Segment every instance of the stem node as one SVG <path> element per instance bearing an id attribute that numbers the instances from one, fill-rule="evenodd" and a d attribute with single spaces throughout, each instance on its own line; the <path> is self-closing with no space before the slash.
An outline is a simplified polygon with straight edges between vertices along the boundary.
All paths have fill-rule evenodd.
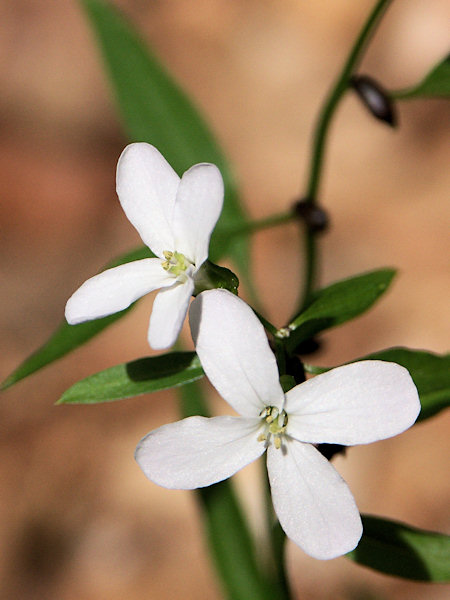
<path id="1" fill-rule="evenodd" d="M 309 199 L 303 199 L 293 204 L 293 213 L 303 221 L 310 232 L 319 233 L 326 231 L 329 225 L 329 218 L 327 213 L 324 209 L 317 205 L 312 203 Z"/>

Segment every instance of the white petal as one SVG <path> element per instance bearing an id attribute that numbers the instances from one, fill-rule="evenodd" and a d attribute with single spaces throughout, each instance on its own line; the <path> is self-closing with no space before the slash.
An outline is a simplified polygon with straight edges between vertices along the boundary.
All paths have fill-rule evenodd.
<path id="1" fill-rule="evenodd" d="M 381 361 L 362 361 L 337 368 L 313 378 L 289 391 L 286 395 L 286 407 L 289 417 L 287 433 L 301 441 L 317 443 L 323 442 L 349 445 L 369 443 L 399 434 L 414 423 L 420 411 L 420 405 L 417 390 L 407 370 L 398 364 Z"/>
<path id="2" fill-rule="evenodd" d="M 201 293 L 191 305 L 190 314 L 191 332 L 203 367 L 210 381 L 226 401 L 243 416 L 257 416 L 265 406 L 283 407 L 284 395 L 279 383 L 277 367 L 275 357 L 270 349 L 264 329 L 250 307 L 242 300 L 225 290 L 216 289 Z"/>
<path id="3" fill-rule="evenodd" d="M 163 426 L 150 433 L 141 440 L 137 447 L 135 455 L 137 462 L 147 477 L 158 485 L 173 489 L 193 489 L 210 485 L 229 477 L 261 455 L 265 449 L 264 444 L 257 441 L 257 430 L 260 423 L 259 419 L 245 419 L 241 417 L 191 417 L 181 421 Z"/>
<path id="4" fill-rule="evenodd" d="M 166 349 L 174 344 L 181 330 L 188 309 L 190 298 L 194 289 L 194 285 L 193 281 L 190 277 L 185 283 L 178 282 L 173 286 L 158 293 L 154 301 L 153 305 L 148 334 L 148 340 L 151 347 L 155 349 Z"/>
<path id="5" fill-rule="evenodd" d="M 362 523 L 353 497 L 347 485 L 331 464 L 311 445 L 284 438 L 282 447 L 278 450 L 272 445 L 268 448 L 267 461 L 273 504 L 280 523 L 287 535 L 291 539 L 309 555 L 318 559 L 331 559 L 351 551 L 357 545 L 362 533 Z"/>
<path id="6" fill-rule="evenodd" d="M 107 270 L 89 279 L 71 296 L 66 305 L 65 314 L 67 321 L 72 325 L 106 316 L 127 308 L 134 301 L 153 290 L 173 284 L 173 277 L 168 277 L 166 271 L 162 268 L 160 259 L 152 258 L 124 264 Z"/>
<path id="7" fill-rule="evenodd" d="M 127 146 L 120 156 L 117 167 L 116 187 L 120 202 L 127 217 L 137 230 L 144 242 L 157 256 L 161 257 L 164 250 L 174 251 L 174 243 L 172 225 L 173 209 L 180 179 L 176 173 L 157 149 L 147 143 L 135 143 Z"/>
<path id="8" fill-rule="evenodd" d="M 223 180 L 219 170 L 214 164 L 202 163 L 193 166 L 183 174 L 178 190 L 173 216 L 173 225 L 176 250 L 182 253 L 198 267 L 207 259 L 210 237 L 222 210 L 224 190 Z"/>

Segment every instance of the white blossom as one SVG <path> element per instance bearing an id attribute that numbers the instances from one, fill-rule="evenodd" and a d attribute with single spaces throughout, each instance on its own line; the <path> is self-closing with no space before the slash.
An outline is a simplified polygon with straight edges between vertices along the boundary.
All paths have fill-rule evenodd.
<path id="1" fill-rule="evenodd" d="M 210 237 L 222 209 L 224 188 L 221 174 L 215 165 L 204 163 L 194 165 L 180 178 L 156 148 L 146 143 L 135 143 L 126 147 L 119 158 L 117 169 L 117 191 L 123 210 L 146 244 L 157 257 L 140 260 L 109 269 L 87 280 L 68 300 L 65 313 L 68 323 L 73 324 L 103 317 L 124 309 L 140 297 L 156 289 L 161 289 L 154 302 L 148 333 L 149 344 L 156 349 L 167 348 L 175 342 L 184 321 L 194 287 L 194 276 L 207 257 Z"/>
<path id="2" fill-rule="evenodd" d="M 192 417 L 160 427 L 143 438 L 136 448 L 136 460 L 149 480 L 167 488 L 192 489 L 210 485 L 229 477 L 267 451 L 267 466 L 274 509 L 285 533 L 308 554 L 319 559 L 330 559 L 348 552 L 356 546 L 362 534 L 362 523 L 353 497 L 347 485 L 331 464 L 314 446 L 319 443 L 334 443 L 346 445 L 364 444 L 393 436 L 405 430 L 415 422 L 420 409 L 417 390 L 407 370 L 397 364 L 380 361 L 363 361 L 339 367 L 312 378 L 284 393 L 280 386 L 277 365 L 262 326 L 250 308 L 243 301 L 224 290 L 211 290 L 201 294 L 191 305 L 190 321 L 197 352 L 208 378 L 222 396 L 240 416 Z"/>

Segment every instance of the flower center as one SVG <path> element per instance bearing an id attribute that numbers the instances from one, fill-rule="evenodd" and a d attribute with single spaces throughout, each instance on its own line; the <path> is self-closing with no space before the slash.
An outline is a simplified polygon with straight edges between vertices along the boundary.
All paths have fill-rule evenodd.
<path id="1" fill-rule="evenodd" d="M 288 423 L 288 415 L 284 410 L 280 411 L 277 407 L 271 406 L 266 406 L 261 412 L 259 416 L 262 417 L 264 425 L 264 431 L 258 436 L 257 440 L 269 444 L 272 436 L 273 438 L 273 442 L 276 449 L 281 448 L 281 440 Z"/>
<path id="2" fill-rule="evenodd" d="M 162 268 L 177 277 L 184 274 L 191 264 L 190 262 L 183 254 L 176 251 L 173 252 L 165 250 L 163 254 L 166 260 L 162 261 Z"/>

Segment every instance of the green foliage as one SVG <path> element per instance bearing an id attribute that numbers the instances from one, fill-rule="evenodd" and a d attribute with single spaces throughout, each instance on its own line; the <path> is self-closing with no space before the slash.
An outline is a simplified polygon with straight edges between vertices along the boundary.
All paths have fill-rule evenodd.
<path id="1" fill-rule="evenodd" d="M 446 98 L 450 97 L 450 56 L 447 56 L 430 71 L 424 79 L 415 86 L 402 90 L 390 92 L 393 97 L 399 99 L 407 99 L 419 97 L 439 97 Z"/>
<path id="2" fill-rule="evenodd" d="M 180 175 L 195 162 L 213 162 L 221 170 L 225 184 L 225 201 L 223 211 L 211 241 L 210 258 L 215 261 L 225 255 L 230 256 L 244 277 L 248 279 L 248 240 L 239 232 L 251 227 L 239 202 L 237 189 L 230 167 L 210 130 L 196 108 L 140 38 L 134 29 L 109 2 L 102 0 L 80 0 L 94 30 L 128 135 L 132 141 L 146 141 L 156 146 Z M 206 516 L 205 522 L 211 549 L 227 595 L 230 600 L 245 600 L 249 598 L 280 600 L 285 597 L 282 586 L 273 574 L 259 566 L 254 543 L 231 482 L 224 481 L 196 491 Z M 59 400 L 58 404 L 91 404 L 121 399 L 179 386 L 185 416 L 208 413 L 200 386 L 195 382 L 205 374 L 195 352 L 172 352 L 162 355 L 144 358 L 110 368 L 88 377 L 69 388 Z M 441 534 L 419 530 L 403 524 L 370 516 L 363 516 L 364 534 L 357 548 L 347 556 L 356 562 L 387 574 L 419 581 L 450 582 L 450 538 Z M 388 288 L 395 274 L 393 269 L 381 269 L 338 282 L 311 294 L 308 307 L 289 324 L 289 336 L 276 341 L 286 354 L 294 354 L 299 345 L 319 333 L 356 317 L 369 309 Z M 422 406 L 421 419 L 429 418 L 450 404 L 450 357 L 402 348 L 391 348 L 357 360 L 375 359 L 396 362 L 408 369 L 418 389 Z M 84 343 L 128 312 L 130 308 L 105 318 L 71 326 L 64 321 L 47 342 L 6 379 L 1 388 L 8 387 Z M 388 5 L 388 0 L 378 0 L 373 12 L 358 38 L 336 87 L 329 100 L 316 136 L 317 146 L 313 155 L 308 197 L 316 199 L 324 142 L 329 122 L 339 99 L 347 88 L 349 79 L 373 25 Z M 392 97 L 402 99 L 425 96 L 446 97 L 450 96 L 450 57 L 441 62 L 415 87 L 390 93 Z M 239 281 L 232 272 L 208 261 L 198 275 L 196 292 L 213 287 L 224 287 L 236 293 Z M 146 247 L 116 259 L 109 267 L 152 256 Z M 313 239 L 310 233 L 309 252 L 310 285 L 313 281 Z M 291 389 L 295 382 L 290 375 L 282 375 L 283 390 Z M 304 365 L 308 372 L 318 373 L 329 369 Z M 279 551 L 284 543 L 284 535 L 281 531 Z"/>
<path id="3" fill-rule="evenodd" d="M 230 481 L 226 480 L 206 488 L 199 489 L 197 493 L 205 510 L 207 535 L 212 552 L 229 600 L 248 600 L 252 598 L 264 600 L 282 600 L 282 595 L 276 593 L 275 589 L 265 580 L 259 571 L 256 563 L 254 545 L 247 528 L 246 523 Z"/>
<path id="4" fill-rule="evenodd" d="M 343 280 L 333 284 L 314 293 L 308 307 L 289 324 L 290 334 L 285 343 L 288 351 L 293 353 L 299 344 L 320 332 L 343 323 L 358 316 L 370 308 L 375 302 L 388 288 L 395 274 L 395 270 L 386 268 Z"/>
<path id="5" fill-rule="evenodd" d="M 362 517 L 364 532 L 358 547 L 346 556 L 360 564 L 390 575 L 418 581 L 433 582 L 450 582 L 450 537 L 445 535 L 413 528 L 404 524 L 367 515 Z"/>
<path id="6" fill-rule="evenodd" d="M 192 102 L 175 82 L 150 49 L 142 40 L 135 29 L 125 19 L 112 4 L 103 0 L 80 0 L 90 21 L 103 56 L 105 66 L 117 100 L 118 108 L 129 137 L 133 141 L 145 141 L 154 145 L 180 175 L 194 163 L 211 162 L 219 167 L 225 182 L 225 201 L 223 211 L 213 235 L 209 257 L 214 261 L 224 254 L 230 255 L 236 264 L 245 275 L 248 271 L 247 250 L 247 240 L 241 236 L 231 244 L 226 231 L 245 222 L 245 215 L 239 203 L 236 185 L 229 165 L 206 123 Z"/>
<path id="7" fill-rule="evenodd" d="M 217 260 L 225 254 L 230 255 L 248 282 L 248 243 L 245 236 L 231 236 L 228 232 L 247 222 L 239 201 L 237 191 L 229 165 L 203 119 L 188 98 L 141 40 L 135 31 L 112 5 L 102 0 L 80 0 L 89 18 L 101 49 L 124 123 L 132 141 L 146 141 L 156 146 L 174 168 L 180 174 L 195 163 L 207 161 L 215 163 L 220 169 L 224 179 L 226 192 L 223 211 L 211 240 L 210 259 Z M 5 389 L 61 357 L 89 340 L 126 314 L 132 307 L 104 318 L 72 326 L 63 321 L 48 341 L 22 363 L 3 383 L 1 389 Z M 108 266 L 113 266 L 153 255 L 146 247 L 121 257 Z"/>
<path id="8" fill-rule="evenodd" d="M 394 362 L 406 368 L 409 372 L 418 390 L 421 404 L 421 412 L 417 421 L 424 420 L 436 414 L 450 405 L 450 354 L 440 355 L 420 350 L 399 347 L 388 349 L 373 353 L 354 360 L 383 360 L 389 362 Z M 305 371 L 315 375 L 328 371 L 333 367 L 318 367 L 308 364 L 304 364 Z"/>
<path id="9" fill-rule="evenodd" d="M 410 373 L 418 390 L 422 409 L 417 421 L 427 419 L 450 405 L 450 355 L 439 355 L 425 351 L 402 348 L 392 348 L 383 351 L 377 352 L 358 360 L 366 360 L 370 359 L 394 362 L 404 366 Z"/>
<path id="10" fill-rule="evenodd" d="M 247 600 L 251 598 L 266 600 L 282 600 L 282 596 L 277 593 L 276 587 L 271 585 L 264 574 L 260 571 L 256 557 L 254 543 L 231 481 L 226 480 L 211 486 L 197 490 L 197 495 L 205 514 L 205 527 L 213 559 L 219 574 L 228 600 Z M 196 382 L 180 388 L 180 394 L 183 416 L 203 415 L 208 416 L 205 399 L 200 385 Z"/>
<path id="11" fill-rule="evenodd" d="M 106 317 L 77 325 L 70 325 L 64 320 L 44 345 L 39 348 L 22 363 L 2 384 L 0 389 L 6 389 L 26 377 L 65 355 L 69 352 L 88 341 L 107 327 L 124 316 L 134 305 L 130 305 L 127 309 Z M 105 268 L 109 268 L 132 261 L 154 256 L 146 246 L 126 254 L 108 264 Z"/>
<path id="12" fill-rule="evenodd" d="M 135 396 L 186 384 L 203 377 L 204 373 L 199 360 L 194 352 L 172 352 L 162 355 L 143 358 L 130 362 L 112 367 L 90 376 L 76 383 L 65 392 L 57 404 L 88 404 L 101 403 Z"/>
<path id="13" fill-rule="evenodd" d="M 212 289 L 225 289 L 238 296 L 239 279 L 231 270 L 206 260 L 195 275 L 194 279 L 195 285 L 194 295 L 197 295 L 204 291 Z"/>

